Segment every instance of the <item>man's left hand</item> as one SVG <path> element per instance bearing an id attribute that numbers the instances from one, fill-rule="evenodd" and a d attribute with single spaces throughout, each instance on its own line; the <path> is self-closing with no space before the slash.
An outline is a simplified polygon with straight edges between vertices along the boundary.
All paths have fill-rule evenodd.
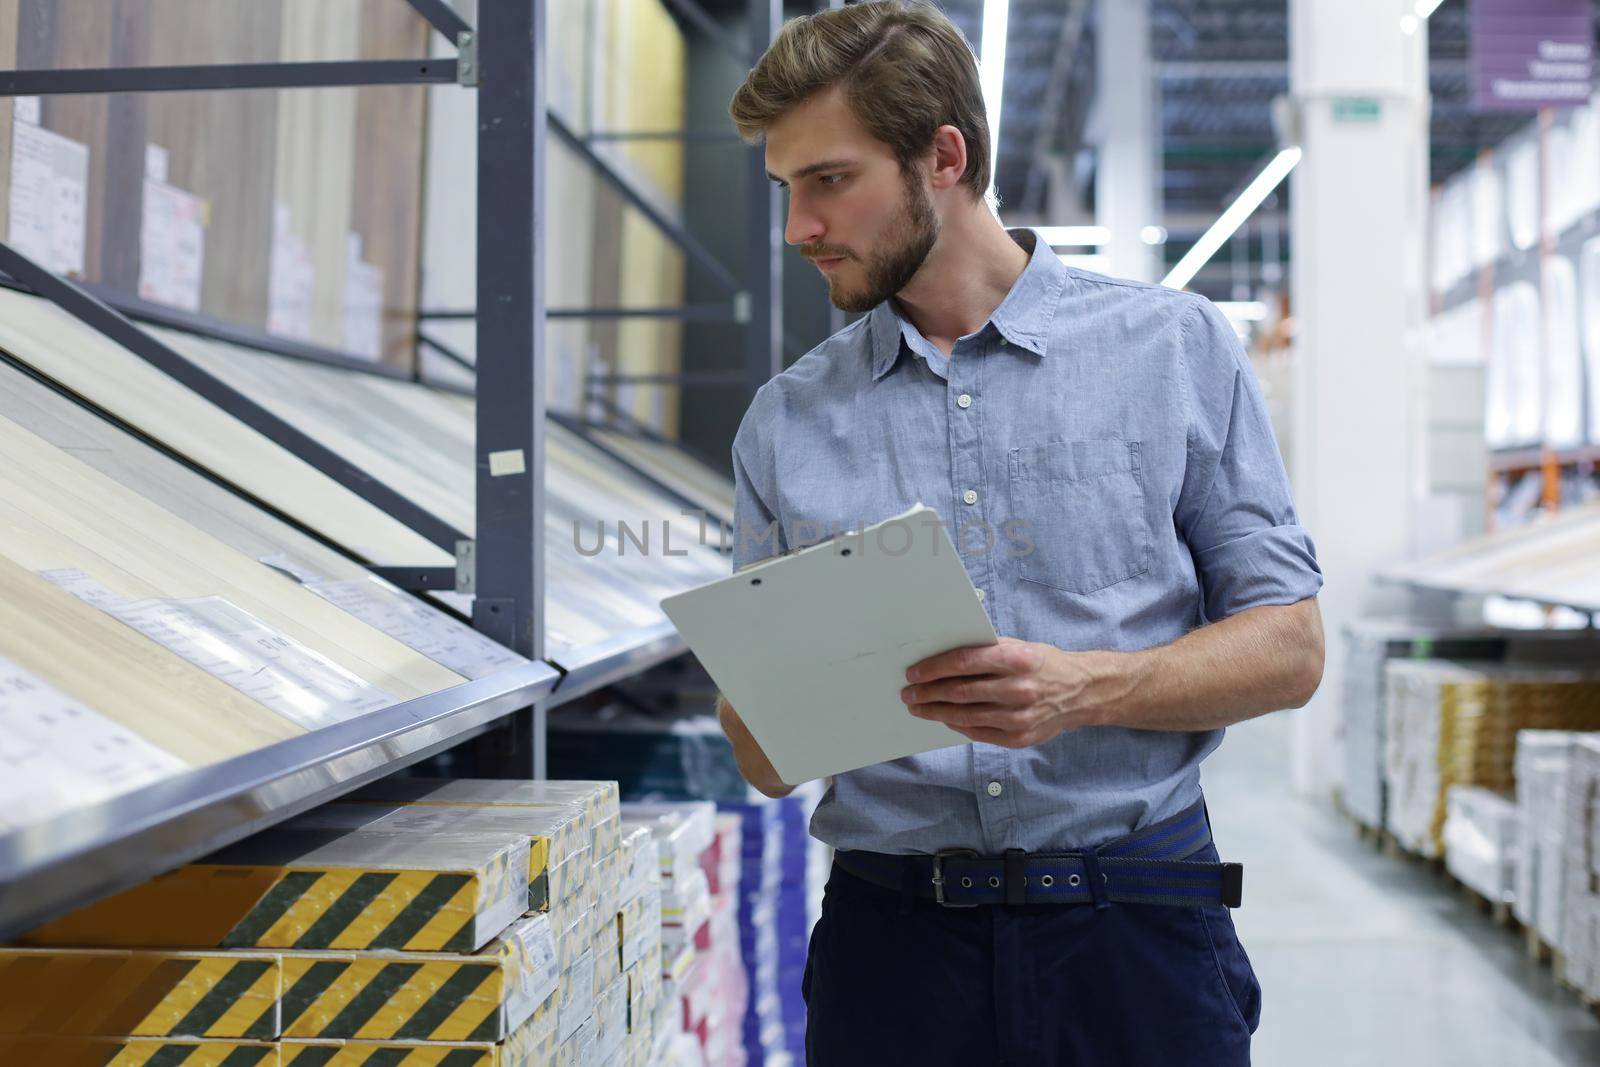
<path id="1" fill-rule="evenodd" d="M 1064 731 L 1108 722 L 1108 690 L 1123 690 L 1115 681 L 1114 652 L 1068 652 L 1046 644 L 1002 636 L 996 645 L 958 648 L 921 660 L 906 671 L 908 684 L 900 693 L 912 716 L 944 723 L 971 740 L 1012 748 L 1025 748 L 1046 742 Z"/>

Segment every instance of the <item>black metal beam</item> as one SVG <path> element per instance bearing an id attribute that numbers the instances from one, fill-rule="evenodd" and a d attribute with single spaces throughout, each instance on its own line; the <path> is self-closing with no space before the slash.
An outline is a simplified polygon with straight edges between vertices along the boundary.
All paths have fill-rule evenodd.
<path id="1" fill-rule="evenodd" d="M 475 628 L 531 660 L 544 658 L 545 557 L 543 531 L 545 504 L 545 194 L 547 130 L 557 121 L 548 115 L 545 68 L 546 0 L 498 0 L 479 9 L 476 356 L 478 383 L 476 414 L 476 542 L 473 615 Z M 544 707 L 536 705 L 531 712 L 513 716 L 509 729 L 488 736 L 475 747 L 477 773 L 513 777 L 544 776 Z"/>
<path id="2" fill-rule="evenodd" d="M 419 330 L 417 336 L 419 343 L 426 346 L 445 358 L 459 366 L 470 371 L 476 371 L 476 365 L 458 350 Z"/>
<path id="3" fill-rule="evenodd" d="M 415 567 L 382 566 L 370 568 L 374 574 L 405 590 L 415 592 L 438 591 L 455 591 L 457 581 L 457 570 L 453 567 Z"/>
<path id="4" fill-rule="evenodd" d="M 472 32 L 472 28 L 446 0 L 408 0 L 409 4 L 436 30 L 452 43 L 456 43 L 460 34 Z"/>
<path id="5" fill-rule="evenodd" d="M 465 535 L 378 480 L 342 456 L 204 370 L 77 285 L 41 267 L 6 244 L 0 243 L 0 269 L 93 329 L 129 351 L 322 472 L 331 479 L 452 555 Z"/>
<path id="6" fill-rule="evenodd" d="M 747 379 L 741 372 L 696 372 L 649 374 L 639 374 L 598 372 L 586 376 L 590 386 L 607 383 L 622 383 L 676 385 L 688 387 L 729 387 L 741 385 Z"/>
<path id="7" fill-rule="evenodd" d="M 563 308 L 547 310 L 546 317 L 552 319 L 583 319 L 592 320 L 642 318 L 676 319 L 683 321 L 738 321 L 738 309 L 731 304 L 717 303 L 703 303 L 671 307 Z M 476 312 L 467 308 L 418 312 L 418 318 L 436 321 L 458 321 L 475 319 Z"/>
<path id="8" fill-rule="evenodd" d="M 638 210 L 725 290 L 731 294 L 743 288 L 738 279 L 708 250 L 680 224 L 667 216 L 634 186 L 633 182 L 595 152 L 585 140 L 568 127 L 558 116 L 551 114 L 548 118 L 548 129 L 581 157 L 632 206 Z"/>
<path id="9" fill-rule="evenodd" d="M 164 66 L 0 71 L 0 96 L 138 92 L 332 87 L 387 84 L 454 84 L 458 78 L 456 59 L 396 59 L 187 66 Z"/>

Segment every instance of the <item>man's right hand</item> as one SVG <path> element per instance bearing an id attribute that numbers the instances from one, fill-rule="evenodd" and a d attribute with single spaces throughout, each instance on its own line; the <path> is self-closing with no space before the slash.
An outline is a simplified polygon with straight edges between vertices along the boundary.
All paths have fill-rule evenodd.
<path id="1" fill-rule="evenodd" d="M 740 773 L 756 789 L 771 799 L 788 795 L 795 787 L 782 780 L 759 744 L 727 700 L 719 693 L 716 704 L 719 723 L 733 748 Z"/>

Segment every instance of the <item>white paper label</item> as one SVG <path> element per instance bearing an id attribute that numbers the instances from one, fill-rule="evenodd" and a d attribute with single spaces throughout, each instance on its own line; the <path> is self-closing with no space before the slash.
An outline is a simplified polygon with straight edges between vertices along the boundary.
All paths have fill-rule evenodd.
<path id="1" fill-rule="evenodd" d="M 160 145 L 147 142 L 145 158 L 145 177 L 156 182 L 166 183 L 169 179 L 170 167 L 170 154 L 166 148 Z"/>
<path id="2" fill-rule="evenodd" d="M 15 121 L 39 125 L 42 121 L 42 102 L 40 96 L 19 96 L 14 99 L 13 115 Z"/>
<path id="3" fill-rule="evenodd" d="M 134 790 L 187 769 L 183 761 L 37 678 L 14 662 L 0 656 L 0 829 L 15 829 Z"/>
<path id="4" fill-rule="evenodd" d="M 201 299 L 205 204 L 202 199 L 159 180 L 147 178 L 144 183 L 143 212 L 140 245 L 139 295 L 142 299 L 191 311 L 199 311 Z"/>
<path id="5" fill-rule="evenodd" d="M 306 581 L 305 587 L 354 616 L 434 661 L 467 678 L 476 679 L 504 669 L 525 665 L 528 661 L 454 618 L 428 607 L 406 593 L 374 577 L 339 581 Z"/>
<path id="6" fill-rule="evenodd" d="M 383 271 L 378 267 L 363 260 L 360 234 L 350 233 L 347 237 L 347 253 L 343 332 L 343 347 L 348 353 L 376 360 L 380 359 L 382 347 Z"/>
<path id="7" fill-rule="evenodd" d="M 78 568 L 63 568 L 39 571 L 39 575 L 70 593 L 79 599 L 104 610 L 127 603 L 129 599 L 119 595 Z"/>
<path id="8" fill-rule="evenodd" d="M 83 274 L 86 237 L 86 213 L 89 152 L 87 146 L 26 121 L 13 124 L 9 241 L 16 250 L 53 272 Z"/>
<path id="9" fill-rule="evenodd" d="M 302 560 L 288 553 L 279 553 L 258 557 L 259 562 L 283 573 L 301 583 L 306 583 L 327 580 L 329 576 Z"/>
<path id="10" fill-rule="evenodd" d="M 555 939 L 548 915 L 539 915 L 523 923 L 517 931 L 517 937 L 526 958 L 521 979 L 521 990 L 535 1005 L 542 1004 L 555 991 L 560 975 Z"/>
<path id="11" fill-rule="evenodd" d="M 143 600 L 112 608 L 111 614 L 195 665 L 309 730 L 340 722 L 396 703 L 394 697 L 360 678 L 314 650 L 277 631 L 219 596 L 179 600 Z"/>
<path id="12" fill-rule="evenodd" d="M 304 340 L 311 338 L 312 308 L 315 273 L 309 245 L 291 229 L 288 205 L 282 202 L 275 202 L 273 232 L 270 261 L 267 329 L 272 333 Z"/>

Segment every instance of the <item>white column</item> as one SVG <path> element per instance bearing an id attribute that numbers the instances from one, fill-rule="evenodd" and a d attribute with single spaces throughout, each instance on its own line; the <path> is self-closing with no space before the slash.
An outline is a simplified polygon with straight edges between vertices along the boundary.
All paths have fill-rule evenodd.
<path id="1" fill-rule="evenodd" d="M 1155 250 L 1142 240 L 1143 228 L 1161 223 L 1159 102 L 1151 49 L 1149 0 L 1100 0 L 1096 104 L 1100 137 L 1096 184 L 1096 223 L 1111 230 L 1111 242 L 1105 249 L 1111 275 L 1142 281 L 1157 281 L 1159 264 Z"/>
<path id="2" fill-rule="evenodd" d="M 1328 662 L 1321 690 L 1308 707 L 1294 714 L 1293 777 L 1301 792 L 1324 795 L 1336 779 L 1338 707 L 1342 685 L 1343 625 L 1364 614 L 1401 609 L 1405 594 L 1371 584 L 1374 571 L 1406 554 L 1423 458 L 1421 329 L 1426 311 L 1425 264 L 1428 116 L 1425 25 L 1406 35 L 1399 25 L 1412 0 L 1290 0 L 1291 84 L 1305 156 L 1292 177 L 1292 308 L 1297 321 L 1292 406 L 1292 479 L 1302 520 L 1315 541 L 1327 583 L 1320 598 L 1327 632 Z"/>

